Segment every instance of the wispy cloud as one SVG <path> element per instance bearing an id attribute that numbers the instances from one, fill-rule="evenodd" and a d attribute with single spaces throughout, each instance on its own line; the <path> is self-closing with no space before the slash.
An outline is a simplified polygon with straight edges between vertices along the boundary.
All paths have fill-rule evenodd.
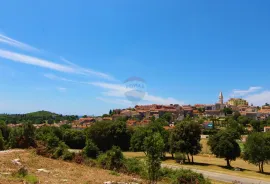
<path id="1" fill-rule="evenodd" d="M 68 66 L 63 65 L 54 63 L 53 62 L 42 59 L 39 58 L 13 52 L 1 49 L 0 50 L 0 57 L 17 62 L 23 63 L 26 64 L 33 65 L 37 66 L 54 70 L 62 72 L 73 73 L 77 73 L 77 71 L 72 68 Z"/>
<path id="2" fill-rule="evenodd" d="M 76 67 L 69 65 L 64 65 L 52 62 L 44 59 L 40 59 L 40 58 L 22 54 L 14 52 L 1 49 L 0 50 L 0 57 L 13 61 L 31 65 L 33 65 L 61 72 L 78 74 L 83 75 L 93 75 L 100 78 L 104 78 L 109 80 L 113 80 L 113 77 L 111 77 L 108 75 L 100 72 L 96 72 L 92 70 L 90 70 L 82 69 L 81 67 L 77 66 Z"/>
<path id="3" fill-rule="evenodd" d="M 107 74 L 100 72 L 99 72 L 89 69 L 84 68 L 77 65 L 66 59 L 62 57 L 60 57 L 60 59 L 74 68 L 79 71 L 81 71 L 82 74 L 89 75 L 93 75 L 97 76 L 101 78 L 104 78 L 110 80 L 116 80 L 113 77 Z"/>
<path id="4" fill-rule="evenodd" d="M 82 84 L 86 84 L 98 87 L 103 89 L 107 91 L 105 91 L 101 92 L 102 95 L 108 97 L 118 97 L 117 103 L 120 103 L 122 99 L 126 102 L 127 102 L 126 98 L 125 93 L 132 90 L 131 88 L 128 88 L 123 84 L 108 83 L 102 82 L 88 82 L 76 81 L 61 77 L 51 74 L 46 74 L 45 77 L 46 77 L 53 80 L 60 80 L 69 82 L 73 82 Z M 184 102 L 171 97 L 166 98 L 158 96 L 152 95 L 147 92 L 145 92 L 141 102 L 138 104 L 184 104 Z M 102 101 L 110 103 L 115 102 L 115 100 L 108 98 L 102 98 L 100 97 L 96 99 L 98 99 Z M 133 94 L 136 95 L 136 93 Z M 140 95 L 142 94 L 137 94 Z"/>
<path id="5" fill-rule="evenodd" d="M 9 48 L 8 50 L 0 48 L 0 57 L 13 61 L 31 65 L 33 65 L 57 71 L 82 75 L 90 76 L 94 76 L 100 78 L 107 79 L 105 80 L 115 81 L 115 80 L 111 75 L 101 72 L 86 68 L 80 66 L 73 63 L 62 57 L 60 57 L 60 60 L 57 56 L 52 60 L 57 61 L 63 61 L 68 64 L 67 65 L 59 64 L 52 61 L 35 56 L 37 51 L 40 52 L 41 50 L 39 49 L 11 38 L 0 33 L 0 45 L 1 47 L 1 43 L 4 44 L 23 50 L 31 51 L 31 55 L 27 55 L 19 53 L 12 51 Z M 43 53 L 47 56 L 56 55 L 54 54 L 50 54 L 47 52 L 43 51 Z"/>
<path id="6" fill-rule="evenodd" d="M 57 90 L 61 92 L 66 92 L 67 90 L 67 88 L 61 87 L 57 87 Z"/>
<path id="7" fill-rule="evenodd" d="M 11 38 L 0 33 L 0 43 L 3 43 L 11 46 L 16 47 L 23 50 L 34 51 L 40 51 L 40 50 L 27 44 L 23 43 Z"/>
<path id="8" fill-rule="evenodd" d="M 255 87 L 249 87 L 249 89 L 245 90 L 234 89 L 232 93 L 232 96 L 245 96 L 252 93 L 256 92 L 262 89 L 262 87 L 257 86 Z"/>
<path id="9" fill-rule="evenodd" d="M 119 97 L 125 97 L 125 93 L 131 90 L 133 89 L 131 89 L 126 87 L 126 86 L 119 84 L 104 83 L 98 82 L 91 82 L 93 83 L 88 83 L 95 86 L 100 87 L 104 89 L 107 89 L 108 91 L 101 93 L 106 96 Z M 147 92 L 145 92 L 145 94 L 142 100 L 141 104 L 184 104 L 184 102 L 183 102 L 171 97 L 166 98 L 158 96 L 152 95 L 151 95 Z"/>

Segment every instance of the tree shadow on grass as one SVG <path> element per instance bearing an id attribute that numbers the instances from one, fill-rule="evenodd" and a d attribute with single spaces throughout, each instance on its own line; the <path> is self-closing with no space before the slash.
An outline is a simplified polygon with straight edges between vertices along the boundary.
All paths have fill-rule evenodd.
<path id="1" fill-rule="evenodd" d="M 182 166 L 188 165 L 186 166 L 193 166 L 191 165 L 196 166 L 215 166 L 228 170 L 238 172 L 249 171 L 254 172 L 265 175 L 270 175 L 270 172 L 267 172 L 261 173 L 258 171 L 251 170 L 238 167 L 229 167 L 221 165 L 220 165 L 205 163 L 196 162 L 192 163 L 186 162 L 183 164 L 178 164 Z"/>

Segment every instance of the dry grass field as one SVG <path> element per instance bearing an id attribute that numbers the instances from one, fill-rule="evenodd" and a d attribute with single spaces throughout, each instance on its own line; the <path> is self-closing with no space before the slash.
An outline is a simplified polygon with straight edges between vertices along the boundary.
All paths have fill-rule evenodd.
<path id="1" fill-rule="evenodd" d="M 55 160 L 38 156 L 34 153 L 30 151 L 18 150 L 10 153 L 0 152 L 0 184 L 19 184 L 23 183 L 21 179 L 14 177 L 9 174 L 17 170 L 18 170 L 19 166 L 13 164 L 11 161 L 18 158 L 20 159 L 22 164 L 26 166 L 30 174 L 36 176 L 41 183 L 54 184 L 66 183 L 64 184 L 102 184 L 106 181 L 114 181 L 129 182 L 134 181 L 134 177 L 126 175 L 121 174 L 117 175 L 113 175 L 111 171 L 101 169 L 77 164 L 63 161 L 59 160 Z M 42 172 L 37 172 L 37 169 L 42 169 L 40 168 L 46 169 L 50 173 Z"/>

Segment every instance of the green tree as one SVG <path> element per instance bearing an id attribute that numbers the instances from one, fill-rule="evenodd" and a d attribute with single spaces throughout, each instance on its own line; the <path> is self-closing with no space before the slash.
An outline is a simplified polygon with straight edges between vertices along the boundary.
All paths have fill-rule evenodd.
<path id="1" fill-rule="evenodd" d="M 136 151 L 144 151 L 144 148 L 143 143 L 145 138 L 147 137 L 148 133 L 147 127 L 136 127 L 136 128 L 131 138 L 130 143 L 131 146 L 131 150 Z"/>
<path id="2" fill-rule="evenodd" d="M 87 156 L 88 157 L 92 158 L 96 158 L 98 154 L 99 150 L 97 146 L 94 144 L 92 140 L 88 139 L 86 142 L 86 145 L 83 150 L 83 154 Z"/>
<path id="3" fill-rule="evenodd" d="M 6 124 L 4 121 L 0 121 L 0 131 L 2 131 L 2 135 L 5 141 L 6 140 L 7 142 L 9 134 L 11 130 L 10 129 Z"/>
<path id="4" fill-rule="evenodd" d="M 110 108 L 109 115 L 112 115 L 113 113 L 113 112 Z"/>
<path id="5" fill-rule="evenodd" d="M 165 153 L 169 151 L 169 146 L 168 142 L 169 138 L 169 132 L 164 129 L 161 122 L 159 121 L 153 121 L 155 122 L 151 122 L 148 126 L 142 127 L 137 127 L 134 132 L 131 138 L 130 144 L 133 151 L 142 151 L 146 153 L 144 149 L 143 142 L 144 144 L 144 139 L 148 136 L 156 132 L 160 133 L 160 135 L 161 135 L 165 145 L 164 148 L 163 153 L 165 156 Z"/>
<path id="6" fill-rule="evenodd" d="M 66 129 L 63 131 L 63 135 L 62 139 L 65 143 L 67 145 L 71 148 L 74 149 L 81 149 L 85 147 L 86 137 L 84 131 L 71 129 Z"/>
<path id="7" fill-rule="evenodd" d="M 126 121 L 120 121 L 116 120 L 118 121 L 105 121 L 97 122 L 89 128 L 86 131 L 86 136 L 87 138 L 92 140 L 98 147 L 101 151 L 106 151 L 112 148 L 112 146 L 118 146 L 123 150 L 128 150 L 130 146 L 130 136 L 131 138 L 130 132 L 126 125 Z"/>
<path id="8" fill-rule="evenodd" d="M 239 138 L 239 134 L 237 134 L 234 132 L 227 130 L 222 130 L 217 133 L 217 134 L 210 136 L 208 143 L 208 144 L 210 147 L 213 154 L 220 158 L 225 158 L 225 159 L 227 162 L 227 167 L 231 167 L 230 162 L 240 156 L 240 152 L 241 152 L 240 148 L 237 142 L 236 141 L 237 138 Z"/>
<path id="9" fill-rule="evenodd" d="M 261 133 L 255 132 L 248 136 L 247 140 L 244 146 L 244 160 L 248 161 L 248 162 L 253 164 L 259 166 L 259 171 L 263 173 L 264 171 L 264 164 L 269 162 L 270 160 L 270 133 Z"/>
<path id="10" fill-rule="evenodd" d="M 26 148 L 27 148 L 31 146 L 35 146 L 35 128 L 32 123 L 28 122 L 27 122 L 23 124 L 22 130 L 22 134 L 23 138 L 22 136 L 20 143 L 21 141 L 21 146 L 19 147 Z"/>
<path id="11" fill-rule="evenodd" d="M 144 149 L 146 153 L 147 159 L 148 175 L 149 179 L 152 184 L 156 184 L 158 179 L 159 173 L 159 171 L 161 167 L 161 158 L 163 151 L 164 147 L 164 143 L 161 135 L 159 135 L 161 134 L 157 132 L 155 133 L 154 133 L 145 138 L 144 143 Z"/>
<path id="12" fill-rule="evenodd" d="M 9 140 L 8 145 L 8 147 L 13 148 L 17 148 L 19 147 L 18 144 L 19 141 L 21 136 L 22 136 L 22 129 L 20 128 L 12 128 L 10 133 L 9 135 L 8 142 Z"/>
<path id="13" fill-rule="evenodd" d="M 169 123 L 172 122 L 173 118 L 173 117 L 172 113 L 167 112 L 165 113 L 160 117 L 165 120 Z"/>
<path id="14" fill-rule="evenodd" d="M 258 120 L 251 120 L 250 124 L 252 125 L 253 129 L 253 131 L 258 132 L 260 132 L 261 131 L 260 126 L 260 121 Z"/>
<path id="15" fill-rule="evenodd" d="M 2 135 L 2 131 L 0 129 L 0 151 L 3 150 L 4 150 L 4 139 Z"/>
<path id="16" fill-rule="evenodd" d="M 245 116 L 239 116 L 237 120 L 241 125 L 245 126 L 249 123 L 249 119 Z"/>
<path id="17" fill-rule="evenodd" d="M 169 139 L 170 151 L 172 154 L 178 152 L 186 153 L 188 158 L 189 163 L 190 161 L 189 154 L 191 155 L 192 159 L 192 163 L 194 162 L 193 155 L 194 155 L 198 154 L 201 150 L 200 137 L 201 133 L 201 129 L 199 124 L 195 122 L 191 121 L 186 121 L 188 122 L 184 122 L 178 123 L 172 131 Z"/>
<path id="18" fill-rule="evenodd" d="M 233 112 L 231 108 L 229 108 L 225 107 L 223 110 L 223 111 L 225 115 L 232 114 Z"/>

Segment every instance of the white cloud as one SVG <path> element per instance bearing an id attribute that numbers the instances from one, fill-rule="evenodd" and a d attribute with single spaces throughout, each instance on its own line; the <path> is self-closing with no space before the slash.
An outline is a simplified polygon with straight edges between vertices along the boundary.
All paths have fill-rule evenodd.
<path id="1" fill-rule="evenodd" d="M 100 72 L 99 72 L 89 69 L 84 68 L 77 65 L 62 57 L 60 57 L 61 60 L 67 63 L 74 68 L 79 71 L 81 71 L 82 74 L 87 75 L 94 75 L 99 77 L 102 78 L 110 80 L 116 80 L 113 77 L 107 74 Z"/>
<path id="2" fill-rule="evenodd" d="M 17 62 L 23 63 L 26 64 L 33 65 L 41 67 L 46 68 L 57 71 L 68 73 L 73 73 L 83 75 L 92 75 L 96 76 L 100 78 L 104 78 L 109 80 L 113 80 L 113 77 L 110 76 L 106 74 L 87 69 L 84 69 L 76 65 L 74 68 L 74 66 L 58 64 L 51 61 L 46 60 L 31 56 L 5 50 L 1 49 L 0 50 L 0 57 Z"/>
<path id="3" fill-rule="evenodd" d="M 251 93 L 253 93 L 262 89 L 263 88 L 258 86 L 256 87 L 249 87 L 249 89 L 245 90 L 234 89 L 232 93 L 232 96 L 243 96 L 247 95 Z"/>
<path id="4" fill-rule="evenodd" d="M 84 68 L 77 65 L 69 61 L 62 57 L 60 57 L 61 60 L 69 64 L 67 65 L 57 64 L 57 63 L 36 57 L 22 54 L 7 50 L 4 50 L 0 49 L 0 57 L 10 60 L 23 63 L 26 64 L 34 65 L 62 72 L 73 73 L 89 76 L 95 76 L 101 78 L 102 78 L 113 81 L 115 80 L 113 77 L 107 74 L 90 69 Z M 18 41 L 5 35 L 0 33 L 0 43 L 5 44 L 24 50 L 35 52 L 39 52 L 42 51 L 38 49 L 29 45 Z M 47 55 L 51 55 L 51 54 L 46 53 L 44 50 L 43 53 Z"/>
<path id="5" fill-rule="evenodd" d="M 0 49 L 0 57 L 17 62 L 23 63 L 26 64 L 33 65 L 37 66 L 54 70 L 62 72 L 73 73 L 79 73 L 71 67 L 59 64 L 54 63 L 50 61 L 45 60 L 30 56 L 13 52 L 5 50 Z"/>
<path id="6" fill-rule="evenodd" d="M 125 93 L 131 90 L 130 88 L 126 88 L 124 85 L 107 83 L 96 82 L 90 83 L 89 84 L 100 87 L 106 89 L 110 90 L 102 93 L 103 94 L 107 96 L 120 97 L 125 97 Z M 141 103 L 148 104 L 184 104 L 183 102 L 176 99 L 170 97 L 166 98 L 161 97 L 152 95 L 148 94 L 150 93 L 145 92 L 145 95 L 144 95 Z M 137 97 L 139 96 L 134 96 Z M 140 95 L 139 93 L 138 95 Z"/>
<path id="7" fill-rule="evenodd" d="M 57 90 L 61 92 L 66 92 L 67 90 L 67 88 L 62 87 L 58 87 Z"/>
<path id="8" fill-rule="evenodd" d="M 33 51 L 38 51 L 40 50 L 24 43 L 20 42 L 16 40 L 6 36 L 0 33 L 0 43 L 8 44 L 8 45 L 19 48 L 24 50 Z"/>
<path id="9" fill-rule="evenodd" d="M 253 104 L 257 106 L 260 106 L 265 104 L 266 103 L 270 103 L 270 91 L 263 91 L 263 92 L 256 94 L 249 95 L 246 97 L 245 98 L 248 102 Z"/>

